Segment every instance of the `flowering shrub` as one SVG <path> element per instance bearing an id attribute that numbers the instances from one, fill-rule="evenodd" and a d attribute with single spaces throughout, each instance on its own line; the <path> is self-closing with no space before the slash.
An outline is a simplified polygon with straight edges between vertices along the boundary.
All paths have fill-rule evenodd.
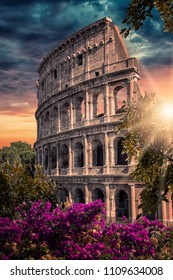
<path id="1" fill-rule="evenodd" d="M 7 218 L 0 218 L 0 259 L 79 259 L 156 259 L 173 259 L 173 228 L 166 227 L 156 220 L 152 222 L 144 217 L 132 223 L 113 224 L 107 226 L 103 217 L 105 214 L 104 205 L 100 199 L 96 201 L 88 204 L 75 204 L 64 211 L 57 208 L 53 209 L 50 202 L 44 202 L 40 201 L 34 202 L 29 210 L 25 203 L 16 208 L 16 217 L 14 221 Z"/>

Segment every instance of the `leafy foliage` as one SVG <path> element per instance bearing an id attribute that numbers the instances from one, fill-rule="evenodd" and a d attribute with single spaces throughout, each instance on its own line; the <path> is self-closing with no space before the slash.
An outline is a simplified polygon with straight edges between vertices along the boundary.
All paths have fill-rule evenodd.
<path id="1" fill-rule="evenodd" d="M 145 216 L 131 224 L 125 222 L 121 224 L 112 224 L 107 227 L 103 218 L 105 213 L 104 209 L 104 205 L 100 199 L 86 205 L 76 203 L 64 212 L 58 208 L 53 208 L 50 202 L 46 202 L 38 201 L 33 203 L 29 209 L 24 203 L 16 208 L 18 214 L 18 218 L 12 220 L 8 218 L 0 218 L 0 259 L 20 260 L 29 259 L 55 260 L 57 259 L 90 260 L 94 259 L 105 260 L 158 259 L 173 259 L 173 228 L 166 227 L 156 220 L 151 223 Z"/>
<path id="2" fill-rule="evenodd" d="M 126 112 L 122 120 L 123 121 L 120 127 L 120 130 L 124 130 L 128 132 L 127 138 L 123 142 L 124 149 L 130 158 L 134 156 L 136 158 L 137 162 L 136 168 L 132 175 L 134 179 L 145 184 L 146 188 L 142 191 L 141 198 L 142 202 L 140 206 L 142 207 L 144 213 L 154 215 L 156 213 L 161 200 L 166 200 L 166 196 L 168 192 L 173 184 L 172 143 L 171 139 L 173 134 L 172 128 L 160 119 L 159 112 L 161 105 L 156 99 L 154 94 L 146 94 L 140 98 L 138 102 L 126 107 Z"/>
<path id="3" fill-rule="evenodd" d="M 160 17 L 164 22 L 164 30 L 168 32 L 173 33 L 173 18 L 172 14 L 173 8 L 173 4 L 172 0 L 163 0 L 165 1 L 159 0 L 131 0 L 131 1 L 125 13 L 125 17 L 123 21 L 126 24 L 130 27 L 122 29 L 121 34 L 122 32 L 126 38 L 131 30 L 132 29 L 137 30 L 143 26 L 144 22 L 148 17 L 152 18 L 153 17 L 153 13 L 152 12 L 155 7 L 156 9 L 160 15 Z"/>
<path id="4" fill-rule="evenodd" d="M 35 152 L 31 145 L 25 142 L 18 141 L 16 142 L 12 142 L 10 145 L 10 147 L 4 147 L 1 149 L 0 150 L 0 164 L 2 165 L 7 163 L 15 165 L 20 165 L 27 166 L 28 170 L 30 170 L 31 174 L 34 170 L 35 158 Z"/>
<path id="5" fill-rule="evenodd" d="M 28 206 L 32 202 L 39 199 L 50 200 L 55 206 L 56 202 L 56 196 L 55 192 L 54 183 L 43 174 L 41 167 L 36 167 L 34 177 L 28 171 L 27 167 L 20 165 L 12 165 L 7 163 L 0 167 L 0 173 L 0 216 L 4 217 L 5 216 L 11 217 L 15 215 L 15 207 L 21 203 L 25 202 Z"/>

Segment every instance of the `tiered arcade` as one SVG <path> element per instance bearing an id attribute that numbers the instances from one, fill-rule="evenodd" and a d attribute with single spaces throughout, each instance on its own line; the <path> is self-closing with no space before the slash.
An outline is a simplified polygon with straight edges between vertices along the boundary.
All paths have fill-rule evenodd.
<path id="1" fill-rule="evenodd" d="M 37 162 L 42 165 L 46 173 L 50 175 L 57 183 L 57 187 L 61 192 L 60 200 L 63 204 L 67 198 L 73 202 L 82 202 L 87 203 L 101 198 L 106 204 L 106 210 L 107 220 L 120 220 L 125 214 L 132 222 L 139 213 L 138 209 L 140 194 L 143 188 L 142 184 L 135 184 L 129 175 L 133 168 L 134 162 L 128 162 L 126 154 L 122 154 L 122 142 L 126 135 L 118 132 L 118 127 L 122 118 L 124 102 L 129 103 L 137 101 L 140 95 L 139 82 L 139 64 L 136 58 L 130 58 L 118 29 L 112 22 L 112 20 L 106 17 L 82 29 L 71 36 L 48 54 L 43 60 L 38 69 L 39 79 L 37 83 L 38 91 L 38 108 L 36 114 L 38 135 L 35 145 L 37 156 Z M 159 215 L 170 221 L 170 213 L 163 212 L 164 206 Z"/>

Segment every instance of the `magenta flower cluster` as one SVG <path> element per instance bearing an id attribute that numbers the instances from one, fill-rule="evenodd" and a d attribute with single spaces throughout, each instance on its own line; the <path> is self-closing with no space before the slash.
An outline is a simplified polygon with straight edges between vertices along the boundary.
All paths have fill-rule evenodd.
<path id="1" fill-rule="evenodd" d="M 151 222 L 144 217 L 132 223 L 127 223 L 123 220 L 121 224 L 116 224 L 106 225 L 104 217 L 105 214 L 104 205 L 100 199 L 96 201 L 88 204 L 74 204 L 64 211 L 58 208 L 52 209 L 50 202 L 44 203 L 42 201 L 34 202 L 29 210 L 24 203 L 20 206 L 16 208 L 16 218 L 12 220 L 8 218 L 0 218 L 0 259 L 79 259 L 86 260 L 99 259 L 104 260 L 155 259 L 173 259 L 173 227 L 167 227 L 156 220 Z"/>

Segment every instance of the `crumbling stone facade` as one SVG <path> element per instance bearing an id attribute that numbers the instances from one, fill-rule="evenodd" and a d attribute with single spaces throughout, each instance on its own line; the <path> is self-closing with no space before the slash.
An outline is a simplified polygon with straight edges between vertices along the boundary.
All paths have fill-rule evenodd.
<path id="1" fill-rule="evenodd" d="M 127 135 L 118 132 L 118 128 L 122 114 L 122 106 L 124 101 L 130 103 L 138 100 L 140 95 L 139 84 L 139 64 L 136 58 L 130 57 L 117 27 L 113 24 L 111 19 L 106 17 L 82 29 L 71 36 L 48 54 L 43 60 L 38 69 L 39 74 L 38 89 L 38 108 L 36 112 L 37 126 L 37 141 L 35 145 L 37 156 L 37 162 L 43 166 L 46 173 L 50 175 L 57 183 L 57 191 L 60 190 L 60 203 L 64 203 L 67 198 L 73 202 L 87 203 L 101 198 L 106 204 L 106 215 L 108 221 L 119 221 L 125 214 L 132 222 L 139 213 L 138 206 L 143 185 L 135 184 L 129 175 L 133 168 L 135 162 L 127 160 L 127 155 L 122 153 L 122 141 Z M 164 205 L 159 214 L 166 220 L 171 220 L 171 197 L 169 206 Z M 164 207 L 170 207 L 169 211 L 163 211 Z"/>

